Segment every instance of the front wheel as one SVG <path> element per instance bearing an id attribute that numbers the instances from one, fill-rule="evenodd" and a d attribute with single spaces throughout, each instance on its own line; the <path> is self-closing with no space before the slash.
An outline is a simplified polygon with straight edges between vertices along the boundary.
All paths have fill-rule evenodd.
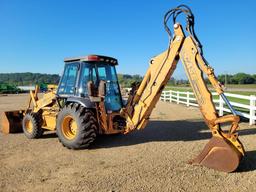
<path id="1" fill-rule="evenodd" d="M 40 114 L 39 113 L 35 113 L 32 112 L 28 113 L 24 116 L 22 124 L 23 131 L 26 137 L 30 139 L 40 138 L 43 134 L 44 130 L 41 127 L 42 123 L 42 119 Z"/>
<path id="2" fill-rule="evenodd" d="M 58 114 L 56 131 L 60 142 L 66 147 L 70 149 L 77 149 L 86 148 L 94 141 L 96 137 L 97 123 L 96 119 L 92 110 L 86 108 L 82 106 L 77 104 L 71 103 L 63 108 Z"/>

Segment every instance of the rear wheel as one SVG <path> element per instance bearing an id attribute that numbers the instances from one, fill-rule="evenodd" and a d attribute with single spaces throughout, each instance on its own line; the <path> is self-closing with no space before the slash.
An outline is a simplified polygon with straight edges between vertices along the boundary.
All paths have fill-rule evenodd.
<path id="1" fill-rule="evenodd" d="M 24 116 L 22 124 L 23 130 L 24 133 L 27 138 L 31 139 L 40 138 L 43 134 L 44 130 L 41 128 L 42 122 L 40 114 L 31 112 L 32 113 L 28 113 Z"/>
<path id="2" fill-rule="evenodd" d="M 66 147 L 70 149 L 77 149 L 86 148 L 94 141 L 96 137 L 97 123 L 96 119 L 92 110 L 86 108 L 80 105 L 72 103 L 66 106 L 59 112 L 57 120 L 57 127 L 56 131 L 60 142 Z"/>

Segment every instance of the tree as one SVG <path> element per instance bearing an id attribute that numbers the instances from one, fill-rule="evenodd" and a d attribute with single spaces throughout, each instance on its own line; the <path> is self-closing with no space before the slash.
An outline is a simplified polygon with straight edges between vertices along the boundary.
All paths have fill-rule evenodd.
<path id="1" fill-rule="evenodd" d="M 232 78 L 235 83 L 240 84 L 252 84 L 256 81 L 255 80 L 251 75 L 243 73 L 238 73 L 234 75 L 233 78 Z"/>
<path id="2" fill-rule="evenodd" d="M 124 87 L 131 87 L 131 83 L 132 85 L 133 83 L 142 81 L 143 77 L 139 75 L 135 75 L 121 74 L 116 75 L 118 76 L 118 80 L 121 86 Z"/>

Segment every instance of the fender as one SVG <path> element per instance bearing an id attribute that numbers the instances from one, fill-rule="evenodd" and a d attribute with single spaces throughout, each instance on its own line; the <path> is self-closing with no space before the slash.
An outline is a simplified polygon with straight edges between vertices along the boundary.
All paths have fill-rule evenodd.
<path id="1" fill-rule="evenodd" d="M 90 108 L 96 108 L 95 103 L 91 102 L 89 98 L 87 97 L 83 98 L 79 97 L 70 97 L 68 98 L 67 99 L 66 104 L 71 103 L 77 103 L 83 106 L 83 107 Z"/>

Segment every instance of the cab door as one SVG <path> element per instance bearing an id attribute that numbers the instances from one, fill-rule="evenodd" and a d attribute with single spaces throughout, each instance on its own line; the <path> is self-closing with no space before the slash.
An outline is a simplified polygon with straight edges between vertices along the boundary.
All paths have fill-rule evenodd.
<path id="1" fill-rule="evenodd" d="M 58 88 L 57 94 L 60 95 L 75 95 L 76 89 L 76 84 L 79 67 L 79 63 L 70 63 L 65 65 L 65 69 L 60 82 Z"/>

